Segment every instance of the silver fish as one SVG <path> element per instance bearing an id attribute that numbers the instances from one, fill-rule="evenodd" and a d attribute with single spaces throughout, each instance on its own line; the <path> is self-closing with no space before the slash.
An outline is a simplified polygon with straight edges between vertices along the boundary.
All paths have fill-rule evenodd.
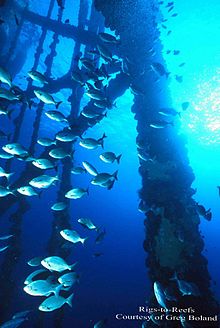
<path id="1" fill-rule="evenodd" d="M 75 71 L 73 72 L 72 72 L 71 76 L 72 80 L 76 81 L 77 82 L 82 86 L 84 86 L 85 82 L 85 79 L 81 71 Z"/>
<path id="2" fill-rule="evenodd" d="M 53 110 L 45 112 L 45 115 L 52 120 L 59 122 L 68 122 L 68 119 L 60 112 Z"/>
<path id="3" fill-rule="evenodd" d="M 170 72 L 167 72 L 162 64 L 158 63 L 159 62 L 155 62 L 151 64 L 151 69 L 155 72 L 160 76 L 164 76 L 164 75 L 168 78 L 170 74 Z"/>
<path id="4" fill-rule="evenodd" d="M 72 131 L 68 129 L 69 130 L 62 131 L 57 133 L 55 138 L 60 141 L 65 142 L 71 142 L 75 140 L 77 136 L 77 134 Z"/>
<path id="5" fill-rule="evenodd" d="M 10 320 L 4 323 L 0 326 L 2 328 L 16 328 L 20 326 L 25 320 L 28 320 L 24 317 L 20 317 L 22 318 L 13 318 Z"/>
<path id="6" fill-rule="evenodd" d="M 101 160 L 105 162 L 106 163 L 113 163 L 116 159 L 116 161 L 119 165 L 120 161 L 120 160 L 122 156 L 122 154 L 121 154 L 117 156 L 112 152 L 105 152 L 103 153 L 99 156 Z"/>
<path id="7" fill-rule="evenodd" d="M 9 245 L 1 247 L 0 248 L 0 252 L 2 252 L 6 250 L 7 248 L 8 250 Z"/>
<path id="8" fill-rule="evenodd" d="M 71 273 L 66 273 L 60 277 L 58 278 L 58 282 L 64 286 L 66 288 L 68 288 L 72 286 L 77 282 L 78 284 L 79 280 L 79 275 L 75 272 L 69 272 Z"/>
<path id="9" fill-rule="evenodd" d="M 104 140 L 106 137 L 105 132 L 102 137 L 98 139 L 97 140 L 92 138 L 88 138 L 82 139 L 79 143 L 81 146 L 87 149 L 95 149 L 99 146 L 104 147 Z"/>
<path id="10" fill-rule="evenodd" d="M 99 116 L 100 114 L 95 112 L 91 109 L 88 107 L 89 108 L 85 108 L 81 111 L 81 115 L 85 116 L 87 118 L 95 118 Z"/>
<path id="11" fill-rule="evenodd" d="M 20 100 L 21 97 L 18 95 L 16 95 L 10 91 L 2 88 L 0 88 L 0 98 L 1 98 L 11 101 Z"/>
<path id="12" fill-rule="evenodd" d="M 152 122 L 149 126 L 155 129 L 162 129 L 168 126 L 169 125 L 173 126 L 174 125 L 173 122 L 159 121 L 155 121 L 153 122 Z"/>
<path id="13" fill-rule="evenodd" d="M 59 180 L 58 176 L 53 177 L 55 176 L 44 175 L 40 175 L 40 176 L 34 178 L 28 183 L 33 187 L 41 189 L 50 187 L 53 184 L 57 181 Z"/>
<path id="14" fill-rule="evenodd" d="M 0 197 L 5 197 L 11 194 L 14 195 L 15 195 L 14 191 L 10 190 L 9 187 L 5 187 L 0 185 Z"/>
<path id="15" fill-rule="evenodd" d="M 79 188 L 74 188 L 70 190 L 65 194 L 66 199 L 67 198 L 70 199 L 79 199 L 83 197 L 83 196 L 87 194 L 88 195 L 89 195 L 89 191 L 87 187 L 87 189 Z"/>
<path id="16" fill-rule="evenodd" d="M 44 75 L 41 73 L 37 71 L 33 70 L 32 70 L 28 72 L 29 77 L 34 81 L 38 82 L 42 84 L 48 84 L 48 82 Z"/>
<path id="17" fill-rule="evenodd" d="M 117 176 L 118 174 L 118 170 L 116 171 L 112 174 L 106 173 L 101 173 L 96 176 L 91 182 L 93 185 L 100 185 L 100 186 L 108 182 L 108 181 L 113 179 L 114 180 L 118 180 Z"/>
<path id="18" fill-rule="evenodd" d="M 59 294 L 60 289 L 61 291 L 62 285 L 58 284 L 53 284 L 50 282 L 46 280 L 36 280 L 25 286 L 23 289 L 26 293 L 32 296 L 48 296 L 52 294 L 53 292 L 57 297 Z"/>
<path id="19" fill-rule="evenodd" d="M 11 115 L 13 111 L 11 108 L 10 110 L 6 108 L 0 107 L 0 115 L 7 115 L 10 120 L 11 117 Z"/>
<path id="20" fill-rule="evenodd" d="M 51 206 L 51 209 L 54 211 L 62 211 L 66 209 L 67 208 L 67 204 L 63 202 L 58 202 L 54 204 Z"/>
<path id="21" fill-rule="evenodd" d="M 9 234 L 11 235 L 0 236 L 0 240 L 7 240 L 13 237 L 14 235 Z"/>
<path id="22" fill-rule="evenodd" d="M 73 158 L 72 157 L 74 152 L 72 151 L 66 151 L 65 149 L 61 148 L 56 148 L 52 149 L 49 153 L 49 154 L 52 158 L 59 159 L 63 159 L 67 157 Z"/>
<path id="23" fill-rule="evenodd" d="M 93 176 L 97 176 L 98 172 L 95 167 L 88 162 L 87 161 L 83 161 L 82 164 L 85 169 L 89 174 Z"/>
<path id="24" fill-rule="evenodd" d="M 197 286 L 194 283 L 185 281 L 185 280 L 178 279 L 176 272 L 175 271 L 174 277 L 170 279 L 173 280 L 175 280 L 177 283 L 179 290 L 182 294 L 183 296 L 188 295 L 199 296 L 201 295 L 199 290 Z"/>
<path id="25" fill-rule="evenodd" d="M 98 44 L 97 47 L 97 49 L 102 58 L 107 61 L 111 62 L 113 60 L 112 56 L 113 58 L 111 51 L 106 47 L 100 44 Z"/>
<path id="26" fill-rule="evenodd" d="M 38 266 L 42 265 L 41 264 L 42 259 L 43 261 L 43 257 L 35 257 L 33 258 L 27 262 L 28 265 L 33 267 Z"/>
<path id="27" fill-rule="evenodd" d="M 60 233 L 63 238 L 68 241 L 75 244 L 76 243 L 81 242 L 84 246 L 85 241 L 89 238 L 87 237 L 83 238 L 82 239 L 76 231 L 68 229 L 63 229 L 65 230 L 61 230 Z"/>
<path id="28" fill-rule="evenodd" d="M 12 78 L 10 74 L 2 67 L 0 67 L 0 82 L 7 84 L 10 88 L 12 85 Z"/>
<path id="29" fill-rule="evenodd" d="M 5 160 L 12 159 L 14 156 L 8 153 L 0 151 L 0 158 L 3 159 L 7 159 Z"/>
<path id="30" fill-rule="evenodd" d="M 13 315 L 12 319 L 22 318 L 26 318 L 31 311 L 29 310 L 24 311 L 18 312 Z"/>
<path id="31" fill-rule="evenodd" d="M 95 322 L 94 328 L 102 328 L 106 327 L 107 320 L 105 319 L 103 320 L 101 320 L 96 323 Z"/>
<path id="32" fill-rule="evenodd" d="M 190 103 L 188 102 L 183 102 L 181 105 L 183 111 L 187 110 L 190 105 Z"/>
<path id="33" fill-rule="evenodd" d="M 39 196 L 39 194 L 30 186 L 23 186 L 18 188 L 17 187 L 17 192 L 18 192 L 23 195 L 26 196 Z"/>
<path id="34" fill-rule="evenodd" d="M 55 166 L 50 160 L 42 158 L 41 158 L 34 160 L 32 163 L 34 166 L 38 168 L 44 170 L 49 169 L 53 169 L 57 168 Z"/>
<path id="35" fill-rule="evenodd" d="M 102 91 L 98 90 L 90 90 L 85 93 L 85 94 L 92 99 L 100 101 L 105 100 L 106 98 L 105 94 Z"/>
<path id="36" fill-rule="evenodd" d="M 102 32 L 98 34 L 99 38 L 104 42 L 113 44 L 117 44 L 121 41 L 119 39 L 115 39 L 117 38 L 113 35 L 108 33 Z"/>
<path id="37" fill-rule="evenodd" d="M 66 270 L 70 270 L 69 271 L 73 270 L 77 263 L 71 264 L 73 265 L 68 265 L 65 260 L 60 257 L 56 256 L 52 256 L 50 257 L 44 258 L 41 262 L 42 266 L 43 266 L 47 269 L 51 271 L 62 272 Z"/>
<path id="38" fill-rule="evenodd" d="M 83 167 L 73 167 L 71 171 L 71 173 L 77 175 L 82 174 L 86 172 L 87 172 L 86 169 L 81 168 Z"/>
<path id="39" fill-rule="evenodd" d="M 154 288 L 154 293 L 157 301 L 160 306 L 166 309 L 167 307 L 166 302 L 166 298 L 161 285 L 160 283 L 156 281 L 153 286 Z"/>
<path id="40" fill-rule="evenodd" d="M 36 280 L 33 279 L 35 278 L 39 275 L 44 274 L 42 273 L 47 273 L 48 271 L 44 269 L 40 269 L 36 270 L 30 274 L 29 274 L 27 278 L 25 279 L 24 284 L 27 285 Z"/>
<path id="41" fill-rule="evenodd" d="M 181 113 L 176 111 L 175 109 L 171 108 L 161 108 L 158 113 L 161 115 L 165 116 L 170 117 L 178 115 L 181 116 Z"/>
<path id="42" fill-rule="evenodd" d="M 95 62 L 92 60 L 88 58 L 80 58 L 80 61 L 83 67 L 84 67 L 88 70 L 90 71 L 94 71 L 95 69 Z"/>
<path id="43" fill-rule="evenodd" d="M 91 220 L 87 218 L 81 218 L 76 222 L 80 223 L 83 227 L 85 227 L 90 230 L 97 230 L 97 227 L 93 224 Z"/>
<path id="44" fill-rule="evenodd" d="M 47 104 L 51 104 L 55 105 L 56 108 L 58 109 L 58 108 L 62 102 L 63 101 L 56 102 L 58 101 L 55 101 L 53 97 L 48 93 L 41 90 L 34 90 L 34 93 L 36 97 L 44 103 Z"/>
<path id="45" fill-rule="evenodd" d="M 61 296 L 55 297 L 57 296 L 51 296 L 45 300 L 41 303 L 38 309 L 41 311 L 46 312 L 50 312 L 60 308 L 66 303 L 71 307 L 72 307 L 72 299 L 74 295 L 75 294 L 71 294 L 68 298 L 65 298 Z"/>
<path id="46" fill-rule="evenodd" d="M 9 143 L 11 144 L 7 144 L 2 147 L 3 150 L 8 153 L 12 155 L 23 156 L 21 157 L 28 156 L 28 152 L 27 151 L 23 146 L 18 143 Z"/>
<path id="47" fill-rule="evenodd" d="M 45 147 L 48 147 L 52 145 L 56 145 L 56 140 L 53 140 L 49 138 L 44 137 L 46 138 L 41 138 L 37 140 L 37 143 Z"/>

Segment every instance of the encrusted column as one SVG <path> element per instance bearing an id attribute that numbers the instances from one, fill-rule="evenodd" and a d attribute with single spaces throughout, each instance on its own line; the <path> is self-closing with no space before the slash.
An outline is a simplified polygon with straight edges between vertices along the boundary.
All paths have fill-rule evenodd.
<path id="1" fill-rule="evenodd" d="M 196 210 L 196 204 L 192 197 L 195 192 L 191 187 L 194 176 L 187 157 L 186 143 L 183 136 L 178 133 L 178 117 L 168 118 L 167 121 L 172 121 L 173 126 L 169 124 L 163 128 L 155 128 L 159 124 L 163 124 L 163 118 L 159 113 L 160 109 L 172 106 L 168 88 L 166 67 L 161 54 L 162 46 L 159 39 L 159 31 L 157 27 L 157 20 L 159 16 L 159 7 L 155 1 L 131 0 L 95 0 L 96 9 L 101 11 L 105 18 L 106 27 L 110 27 L 120 37 L 119 52 L 123 59 L 123 68 L 130 80 L 130 87 L 135 96 L 132 110 L 137 121 L 137 144 L 140 161 L 139 171 L 142 178 L 142 187 L 139 192 L 140 198 L 140 208 L 145 214 L 146 238 L 144 242 L 144 247 L 148 254 L 146 263 L 148 270 L 149 277 L 152 283 L 152 293 L 148 299 L 147 306 L 160 307 L 153 292 L 153 282 L 158 281 L 163 291 L 171 291 L 172 296 L 166 298 L 166 306 L 169 308 L 173 306 L 182 309 L 191 307 L 195 310 L 196 316 L 215 316 L 218 312 L 218 305 L 210 288 L 210 277 L 207 266 L 207 261 L 202 254 L 204 243 L 199 231 L 200 219 Z M 191 287 L 196 288 L 185 297 L 178 287 L 177 281 L 172 279 L 176 272 L 179 279 L 189 282 Z M 218 327 L 218 322 L 205 322 L 201 321 L 193 321 L 193 327 Z M 181 322 L 169 322 L 168 327 L 181 327 Z M 145 327 L 154 327 L 155 323 L 151 320 Z M 161 323 L 165 328 L 166 323 Z"/>

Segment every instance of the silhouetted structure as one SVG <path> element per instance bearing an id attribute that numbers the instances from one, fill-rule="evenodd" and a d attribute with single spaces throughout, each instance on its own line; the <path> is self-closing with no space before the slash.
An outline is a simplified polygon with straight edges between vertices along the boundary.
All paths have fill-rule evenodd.
<path id="1" fill-rule="evenodd" d="M 142 177 L 142 188 L 139 193 L 141 200 L 150 207 L 146 214 L 146 239 L 143 245 L 148 253 L 147 265 L 151 282 L 158 281 L 166 288 L 172 284 L 170 280 L 175 272 L 179 272 L 179 278 L 195 283 L 202 294 L 198 297 L 192 296 L 179 297 L 177 302 L 168 302 L 169 306 L 177 306 L 181 309 L 191 306 L 195 309 L 197 315 L 211 316 L 218 313 L 218 306 L 210 289 L 210 278 L 207 267 L 207 261 L 202 254 L 204 243 L 199 232 L 199 226 L 200 220 L 195 208 L 195 202 L 192 198 L 194 191 L 191 187 L 194 177 L 187 158 L 186 142 L 183 137 L 178 135 L 177 129 L 170 128 L 160 129 L 152 129 L 149 124 L 160 119 L 159 111 L 160 107 L 170 107 L 170 101 L 167 86 L 166 76 L 157 76 L 150 66 L 153 62 L 164 64 L 161 54 L 162 47 L 159 38 L 156 19 L 159 9 L 155 1 L 110 0 L 106 1 L 95 0 L 95 6 L 105 17 L 105 25 L 115 31 L 120 37 L 119 51 L 122 57 L 129 67 L 130 86 L 136 89 L 132 110 L 135 114 L 138 134 L 137 141 L 139 153 L 150 156 L 148 161 L 140 160 L 140 167 L 139 171 Z M 207 327 L 207 322 L 193 322 L 193 327 Z M 152 291 L 152 297 L 149 301 L 149 306 L 158 306 Z M 177 327 L 178 322 L 170 323 L 168 327 Z M 218 327 L 217 322 L 210 322 L 210 327 Z M 146 323 L 147 327 L 155 327 L 154 322 Z M 156 53 L 152 59 L 152 52 Z"/>

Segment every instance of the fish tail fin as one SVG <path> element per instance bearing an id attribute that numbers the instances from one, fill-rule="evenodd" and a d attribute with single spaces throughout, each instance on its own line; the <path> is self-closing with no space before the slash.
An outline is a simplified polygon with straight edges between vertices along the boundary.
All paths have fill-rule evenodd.
<path id="1" fill-rule="evenodd" d="M 89 186 L 86 190 L 87 195 L 89 195 Z"/>
<path id="2" fill-rule="evenodd" d="M 120 154 L 117 158 L 116 156 L 116 160 L 119 165 L 122 155 L 123 154 Z"/>
<path id="3" fill-rule="evenodd" d="M 108 186 L 107 189 L 110 190 L 113 188 L 115 181 L 114 179 Z"/>
<path id="4" fill-rule="evenodd" d="M 73 263 L 72 266 L 71 264 L 69 268 L 71 272 L 73 270 L 74 270 L 76 266 L 78 263 L 79 262 L 77 262 Z"/>
<path id="5" fill-rule="evenodd" d="M 84 245 L 86 240 L 90 237 L 84 237 L 86 238 L 82 238 L 81 241 L 82 245 Z"/>
<path id="6" fill-rule="evenodd" d="M 10 194 L 11 194 L 16 197 L 17 197 L 16 190 L 16 189 L 12 190 L 11 189 Z"/>
<path id="7" fill-rule="evenodd" d="M 58 109 L 60 105 L 62 102 L 63 101 L 58 101 L 60 102 L 56 102 L 55 107 L 56 105 L 56 109 Z"/>
<path id="8" fill-rule="evenodd" d="M 118 180 L 118 171 L 117 169 L 113 175 L 114 179 L 117 180 Z"/>
<path id="9" fill-rule="evenodd" d="M 58 297 L 60 292 L 63 287 L 63 285 L 61 284 L 57 286 L 54 290 L 54 294 L 57 298 Z"/>
<path id="10" fill-rule="evenodd" d="M 66 299 L 66 303 L 71 307 L 72 307 L 72 298 L 73 300 L 74 293 L 73 293 Z"/>
<path id="11" fill-rule="evenodd" d="M 8 181 L 10 179 L 13 174 L 14 176 L 14 173 L 9 173 L 5 175 Z"/>
<path id="12" fill-rule="evenodd" d="M 104 148 L 104 140 L 102 139 L 100 140 L 100 144 L 102 148 L 103 150 Z"/>
<path id="13" fill-rule="evenodd" d="M 102 148 L 104 148 L 104 140 L 107 136 L 106 137 L 105 133 L 103 133 L 103 136 L 98 140 Z"/>

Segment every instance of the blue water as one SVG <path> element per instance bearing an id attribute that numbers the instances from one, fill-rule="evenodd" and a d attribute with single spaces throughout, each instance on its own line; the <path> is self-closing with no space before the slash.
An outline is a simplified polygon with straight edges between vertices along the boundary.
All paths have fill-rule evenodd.
<path id="1" fill-rule="evenodd" d="M 175 18 L 169 20 L 168 25 L 172 32 L 169 37 L 162 33 L 161 37 L 164 48 L 164 52 L 168 49 L 175 49 L 180 50 L 180 55 L 175 57 L 171 55 L 164 54 L 167 64 L 169 70 L 178 74 L 183 75 L 183 83 L 179 83 L 174 79 L 169 81 L 173 105 L 178 109 L 183 101 L 190 101 L 190 109 L 182 115 L 180 133 L 184 133 L 187 138 L 188 144 L 187 144 L 189 159 L 195 175 L 195 180 L 192 186 L 198 190 L 194 198 L 206 207 L 212 209 L 213 219 L 211 223 L 204 220 L 201 221 L 201 231 L 205 238 L 205 255 L 208 259 L 210 272 L 212 277 L 218 284 L 213 288 L 215 293 L 219 300 L 220 294 L 220 268 L 216 260 L 220 250 L 220 246 L 218 242 L 218 238 L 220 231 L 219 219 L 220 207 L 220 202 L 217 187 L 219 185 L 220 177 L 219 163 L 220 159 L 220 104 L 219 100 L 220 82 L 220 72 L 219 68 L 220 52 L 220 45 L 217 41 L 220 30 L 220 26 L 218 18 L 216 14 L 220 9 L 220 1 L 214 0 L 210 3 L 205 1 L 199 2 L 197 0 L 187 1 L 182 1 L 176 0 L 175 5 L 176 11 L 179 15 Z M 187 63 L 179 69 L 178 65 L 183 62 Z"/>
<path id="2" fill-rule="evenodd" d="M 72 186 L 89 187 L 89 195 L 77 201 L 72 200 L 70 205 L 71 226 L 83 236 L 90 236 L 84 247 L 77 244 L 72 250 L 67 263 L 79 262 L 77 269 L 80 275 L 80 284 L 74 287 L 75 296 L 72 309 L 65 305 L 63 327 L 85 328 L 106 317 L 113 318 L 116 313 L 136 313 L 138 306 L 143 305 L 150 294 L 150 282 L 147 277 L 147 268 L 145 264 L 147 256 L 143 248 L 143 242 L 145 238 L 144 223 L 144 214 L 138 212 L 139 197 L 137 192 L 141 187 L 141 180 L 138 170 L 139 166 L 136 143 L 136 122 L 130 110 L 133 103 L 133 95 L 129 90 L 117 100 L 117 108 L 113 109 L 102 122 L 86 132 L 86 136 L 98 138 L 106 132 L 105 149 L 122 155 L 121 164 L 105 164 L 99 159 L 102 149 L 88 150 L 76 145 L 75 161 L 78 166 L 85 160 L 94 165 L 98 171 L 106 171 L 112 173 L 119 169 L 118 180 L 111 191 L 90 185 L 91 176 L 87 174 L 78 176 L 72 175 Z M 193 187 L 197 189 L 194 199 L 212 210 L 213 218 L 211 222 L 201 221 L 200 229 L 205 241 L 204 255 L 208 258 L 208 264 L 211 277 L 218 283 L 212 287 L 216 297 L 220 299 L 220 269 L 217 259 L 220 249 L 218 238 L 220 232 L 219 219 L 220 205 L 217 187 L 220 183 L 219 161 L 220 157 L 220 72 L 219 68 L 220 50 L 218 39 L 220 28 L 217 12 L 220 12 L 220 2 L 213 0 L 211 5 L 206 1 L 201 2 L 176 0 L 175 5 L 178 16 L 169 20 L 168 25 L 172 32 L 170 36 L 161 33 L 161 41 L 164 46 L 164 58 L 169 72 L 183 76 L 183 82 L 179 83 L 173 78 L 168 79 L 173 105 L 178 110 L 182 102 L 190 101 L 190 108 L 181 115 L 179 133 L 186 135 L 189 159 L 195 175 Z M 28 274 L 34 270 L 25 263 L 34 256 L 47 255 L 46 249 L 51 233 L 51 229 L 54 218 L 50 208 L 57 199 L 57 186 L 53 186 L 44 192 L 40 199 L 32 197 L 29 201 L 30 207 L 23 217 L 21 228 L 21 253 L 12 278 L 16 281 L 12 303 L 8 311 L 8 320 L 14 312 L 37 308 L 44 298 L 31 297 L 23 292 L 23 282 Z M 33 65 L 41 30 L 39 26 L 25 23 L 14 53 L 7 65 L 14 77 L 14 83 L 25 89 L 28 83 L 25 77 Z M 64 75 L 70 70 L 73 51 L 75 44 L 73 40 L 61 36 L 56 49 L 57 53 L 51 68 L 51 77 L 55 79 Z M 34 110 L 26 109 L 19 136 L 19 143 L 29 148 L 36 114 Z M 83 229 L 77 222 L 78 217 L 88 217 L 98 226 L 105 226 L 106 236 L 101 244 L 95 245 L 95 234 Z M 52 138 L 64 125 L 53 122 L 46 117 L 43 110 L 38 136 Z M 43 72 L 48 69 L 45 61 L 51 50 L 49 46 L 53 41 L 53 33 L 48 31 L 44 44 L 37 70 Z M 74 10 L 68 1 L 65 8 L 62 20 L 69 19 L 72 25 L 77 26 L 77 14 L 80 1 L 74 1 Z M 70 104 L 66 101 L 72 92 L 66 88 L 56 93 L 56 99 L 64 100 L 59 109 L 66 115 L 70 113 Z M 50 3 L 42 0 L 36 5 L 35 1 L 29 1 L 29 9 L 35 13 L 46 16 Z M 16 28 L 12 22 L 8 27 L 2 59 L 5 59 Z M 10 230 L 11 223 L 10 216 L 17 209 L 13 207 L 4 216 L 1 226 L 5 234 Z M 14 159 L 10 170 L 16 172 L 13 178 L 14 182 L 26 165 Z M 1 128 L 12 133 L 16 127 L 5 117 L 0 117 Z M 53 314 L 45 314 L 45 327 L 54 327 Z M 174 56 L 165 54 L 166 49 L 180 49 L 180 55 Z M 56 4 L 51 14 L 51 19 L 57 19 L 58 9 Z M 110 327 L 123 327 L 110 318 Z M 42 147 L 36 144 L 35 155 L 41 154 Z M 96 259 L 92 256 L 94 252 L 100 252 L 104 255 Z M 16 105 L 12 118 L 16 118 L 19 109 Z M 182 62 L 187 62 L 182 69 L 177 66 Z M 26 327 L 32 327 L 31 318 Z M 126 322 L 126 328 L 135 326 Z M 87 101 L 84 96 L 82 106 Z M 11 8 L 11 20 L 14 14 Z M 5 260 L 2 254 L 0 260 Z M 88 17 L 91 9 L 89 6 Z"/>

